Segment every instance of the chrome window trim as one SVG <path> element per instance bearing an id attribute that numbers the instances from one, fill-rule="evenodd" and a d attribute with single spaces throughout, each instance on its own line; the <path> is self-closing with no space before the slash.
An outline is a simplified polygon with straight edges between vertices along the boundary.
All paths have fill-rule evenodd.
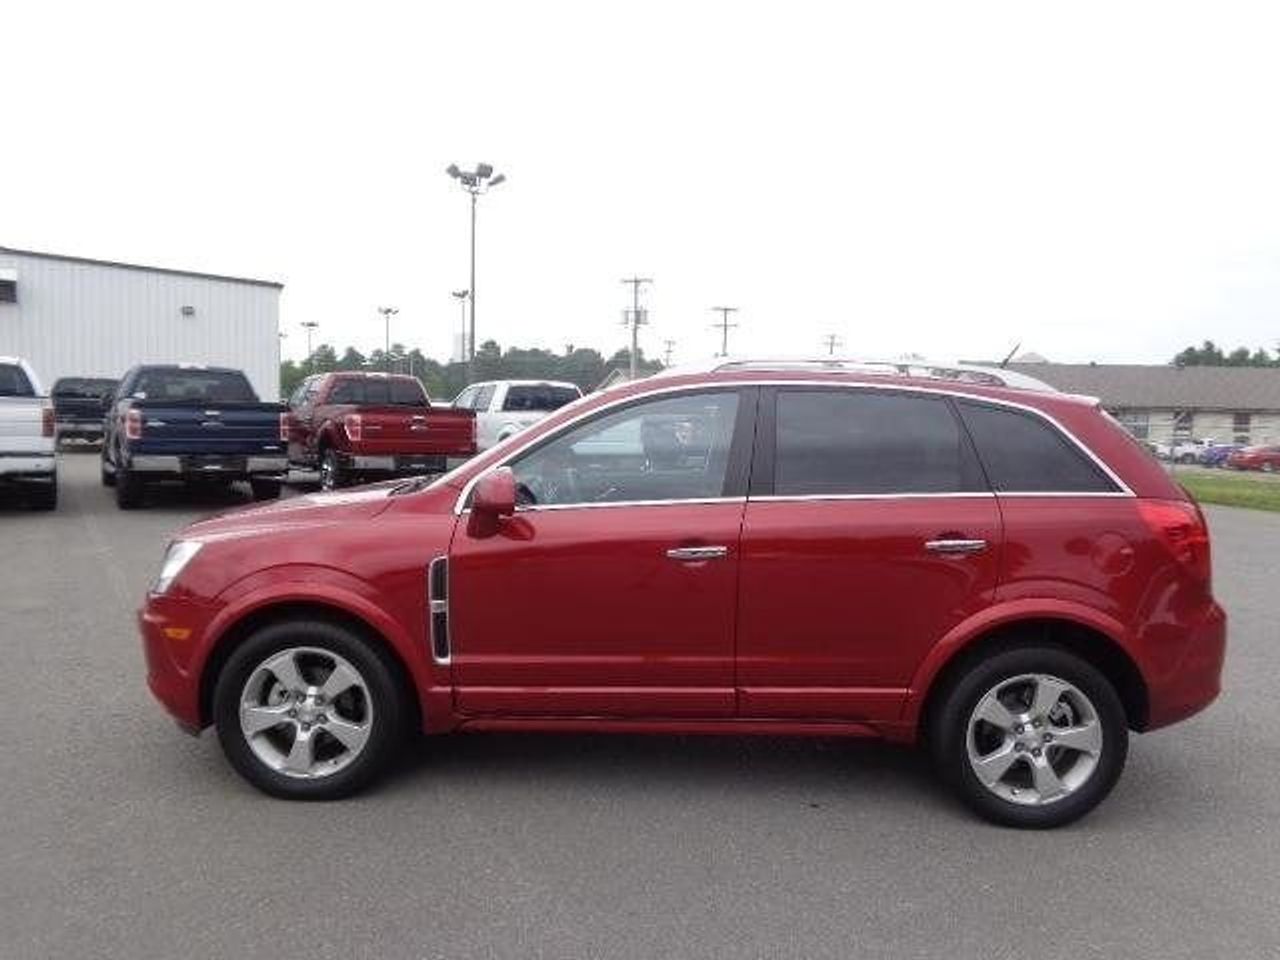
<path id="1" fill-rule="evenodd" d="M 532 445 L 551 441 L 583 421 L 615 408 L 670 394 L 707 392 L 754 387 L 794 387 L 916 394 L 958 398 L 1023 411 L 1046 421 L 1102 471 L 1120 489 L 1116 491 L 1096 492 L 1042 491 L 1023 493 L 988 491 L 993 496 L 1086 497 L 1135 497 L 1134 492 L 1111 468 L 1071 431 L 1052 415 L 1033 406 L 1002 398 L 994 398 L 957 388 L 945 389 L 941 387 L 799 379 L 715 380 L 709 383 L 657 386 L 651 390 L 618 398 L 591 408 L 563 422 L 547 433 L 533 437 L 505 452 L 501 458 L 481 469 L 465 484 L 455 501 L 454 514 L 459 516 L 466 511 L 465 505 L 474 486 L 485 473 L 508 464 Z M 930 494 L 851 494 L 838 496 L 888 498 L 934 496 Z M 657 501 L 619 502 L 610 505 L 620 506 L 650 503 L 677 503 L 682 501 Z M 579 508 L 590 504 L 562 504 L 542 507 Z M 508 444 L 522 436 L 517 434 L 507 440 Z M 957 495 L 971 496 L 980 494 L 966 493 Z"/>
<path id="2" fill-rule="evenodd" d="M 874 500 L 929 499 L 991 499 L 997 495 L 991 491 L 972 491 L 968 492 L 900 492 L 878 493 L 834 494 L 757 495 L 749 498 L 751 502 L 792 502 L 817 501 Z"/>
<path id="3" fill-rule="evenodd" d="M 745 503 L 748 498 L 744 496 L 730 497 L 688 498 L 662 500 L 607 501 L 565 504 L 523 505 L 517 507 L 517 513 L 627 507 L 663 507 L 668 506 L 725 503 Z"/>

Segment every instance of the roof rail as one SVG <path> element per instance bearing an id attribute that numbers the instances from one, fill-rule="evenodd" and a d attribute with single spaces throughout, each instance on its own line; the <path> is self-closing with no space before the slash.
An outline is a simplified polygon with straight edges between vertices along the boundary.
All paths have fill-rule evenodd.
<path id="1" fill-rule="evenodd" d="M 824 357 L 809 359 L 720 359 L 709 372 L 747 371 L 820 371 L 944 380 L 980 385 L 1033 390 L 1043 392 L 1058 392 L 1052 386 L 1028 375 L 1001 368 L 994 368 L 962 363 L 937 363 L 925 360 L 891 360 L 839 357 Z"/>

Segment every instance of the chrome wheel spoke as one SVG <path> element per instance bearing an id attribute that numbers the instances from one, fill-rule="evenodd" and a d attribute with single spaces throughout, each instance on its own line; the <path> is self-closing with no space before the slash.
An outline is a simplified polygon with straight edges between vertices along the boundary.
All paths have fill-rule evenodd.
<path id="1" fill-rule="evenodd" d="M 1055 678 L 1044 676 L 1036 677 L 1035 690 L 1030 710 L 1032 717 L 1046 717 L 1059 701 L 1070 686 Z"/>
<path id="2" fill-rule="evenodd" d="M 1052 728 L 1053 744 L 1059 747 L 1077 751 L 1091 755 L 1096 755 L 1100 752 L 1102 744 L 1102 736 L 1101 725 L 1096 721 L 1090 721 L 1081 725 L 1064 728 Z"/>
<path id="3" fill-rule="evenodd" d="M 287 650 L 264 664 L 265 669 L 275 676 L 281 685 L 290 691 L 298 691 L 305 690 L 308 685 L 300 673 L 296 660 L 297 651 Z"/>
<path id="4" fill-rule="evenodd" d="M 319 690 L 330 702 L 352 687 L 362 687 L 362 681 L 358 674 L 351 668 L 342 663 L 337 663 Z"/>
<path id="5" fill-rule="evenodd" d="M 1010 742 L 993 752 L 972 761 L 973 769 L 980 780 L 988 786 L 995 784 L 1007 773 L 1010 768 L 1021 756 L 1014 751 L 1014 744 Z"/>
<path id="6" fill-rule="evenodd" d="M 299 727 L 292 745 L 284 761 L 284 768 L 289 772 L 299 775 L 309 773 L 313 763 L 314 755 L 314 744 L 311 730 L 304 730 Z"/>
<path id="7" fill-rule="evenodd" d="M 268 706 L 249 703 L 242 703 L 240 710 L 240 719 L 241 727 L 247 737 L 252 737 L 264 731 L 289 721 L 289 705 L 285 704 Z"/>
<path id="8" fill-rule="evenodd" d="M 331 716 L 323 728 L 336 739 L 348 750 L 354 753 L 359 751 L 367 740 L 369 733 L 369 723 L 356 723 L 337 716 Z"/>
<path id="9" fill-rule="evenodd" d="M 1065 792 L 1064 784 L 1048 761 L 1047 757 L 1043 756 L 1032 761 L 1033 781 L 1041 802 L 1052 799 Z"/>
<path id="10" fill-rule="evenodd" d="M 976 718 L 1007 732 L 1012 731 L 1016 723 L 1016 719 L 1013 715 L 994 694 L 988 694 L 980 703 L 975 714 Z"/>

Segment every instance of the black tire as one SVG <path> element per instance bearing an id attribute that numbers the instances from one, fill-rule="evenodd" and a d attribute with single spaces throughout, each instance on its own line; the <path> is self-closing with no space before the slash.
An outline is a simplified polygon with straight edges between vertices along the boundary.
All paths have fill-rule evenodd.
<path id="1" fill-rule="evenodd" d="M 114 471 L 109 471 L 107 467 L 107 461 L 105 451 L 101 456 L 101 482 L 104 487 L 110 488 L 116 486 L 116 477 Z"/>
<path id="2" fill-rule="evenodd" d="M 142 503 L 144 488 L 141 478 L 128 469 L 117 466 L 115 487 L 116 501 L 119 508 L 125 510 L 138 508 Z"/>
<path id="3" fill-rule="evenodd" d="M 321 452 L 320 461 L 321 490 L 338 490 L 348 485 L 349 477 L 343 467 L 336 451 L 331 448 L 326 448 Z"/>
<path id="4" fill-rule="evenodd" d="M 220 743 L 231 765 L 248 781 L 263 792 L 285 799 L 322 801 L 340 799 L 363 789 L 384 772 L 404 742 L 411 712 L 405 690 L 388 655 L 345 626 L 322 620 L 298 620 L 274 623 L 257 630 L 234 651 L 221 670 L 214 690 L 213 717 Z M 241 728 L 239 714 L 242 691 L 256 669 L 274 655 L 299 646 L 339 655 L 356 670 L 369 693 L 372 709 L 369 735 L 359 753 L 345 766 L 330 774 L 303 780 L 273 769 L 254 752 Z"/>
<path id="5" fill-rule="evenodd" d="M 1124 709 L 1112 684 L 1094 666 L 1060 647 L 1028 644 L 972 661 L 950 680 L 928 718 L 929 745 L 940 776 L 965 804 L 988 821 L 1012 827 L 1041 829 L 1063 826 L 1087 814 L 1111 792 L 1123 770 L 1127 756 L 1128 728 Z M 968 752 L 969 721 L 982 698 L 1001 683 L 1028 674 L 1041 674 L 1067 681 L 1087 697 L 1101 726 L 1102 743 L 1093 772 L 1072 792 L 1042 805 L 1024 805 L 998 795 L 980 781 L 970 762 Z"/>
<path id="6" fill-rule="evenodd" d="M 32 484 L 29 489 L 29 502 L 32 508 L 39 511 L 53 511 L 57 509 L 58 499 L 58 487 L 56 473 L 48 483 Z"/>
<path id="7" fill-rule="evenodd" d="M 255 501 L 265 501 L 277 499 L 280 495 L 282 484 L 279 480 L 260 479 L 254 478 L 250 480 L 251 495 Z"/>

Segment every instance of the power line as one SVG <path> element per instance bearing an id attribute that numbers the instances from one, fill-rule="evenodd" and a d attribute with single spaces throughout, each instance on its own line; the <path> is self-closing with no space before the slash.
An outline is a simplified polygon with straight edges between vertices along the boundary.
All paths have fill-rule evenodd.
<path id="1" fill-rule="evenodd" d="M 670 367 L 674 348 L 676 341 L 672 339 L 667 339 L 663 341 L 664 345 L 664 367 Z"/>
<path id="2" fill-rule="evenodd" d="M 632 311 L 624 311 L 624 325 L 629 325 L 631 329 L 630 372 L 630 379 L 634 381 L 638 378 L 638 330 L 639 326 L 647 323 L 647 311 L 641 311 L 639 303 L 641 287 L 646 284 L 653 284 L 652 278 L 644 278 L 636 276 L 631 278 L 625 278 L 620 282 L 632 285 L 633 301 Z"/>
<path id="3" fill-rule="evenodd" d="M 737 328 L 739 324 L 730 322 L 729 318 L 730 314 L 738 311 L 738 307 L 728 306 L 718 306 L 710 308 L 714 311 L 719 311 L 722 318 L 711 326 L 721 330 L 722 336 L 722 345 L 721 356 L 728 357 L 728 332 L 730 328 Z"/>
<path id="4" fill-rule="evenodd" d="M 834 355 L 837 346 L 843 346 L 843 340 L 836 334 L 832 333 L 824 336 L 822 340 L 827 349 L 828 355 Z"/>

